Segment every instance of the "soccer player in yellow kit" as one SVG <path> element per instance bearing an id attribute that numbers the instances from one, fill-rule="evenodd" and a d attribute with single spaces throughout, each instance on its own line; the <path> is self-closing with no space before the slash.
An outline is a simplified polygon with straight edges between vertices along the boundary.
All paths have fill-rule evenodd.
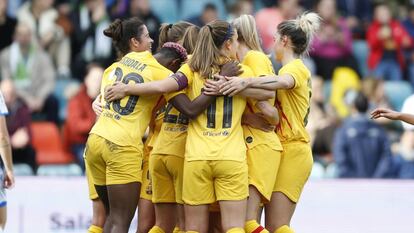
<path id="1" fill-rule="evenodd" d="M 105 103 L 103 111 L 90 133 L 85 154 L 85 159 L 88 165 L 96 189 L 106 208 L 109 218 L 104 227 L 106 232 L 127 232 L 136 208 L 139 195 L 140 185 L 142 181 L 142 164 L 143 148 L 142 137 L 150 121 L 152 109 L 160 96 L 143 97 L 135 96 L 129 96 L 119 100 Z M 122 21 L 117 19 L 104 33 L 112 38 L 116 47 L 121 53 L 126 55 L 119 61 L 107 68 L 104 74 L 104 79 L 110 82 L 120 81 L 126 83 L 143 83 L 168 77 L 172 72 L 163 66 L 153 57 L 149 51 L 141 52 L 136 52 L 150 49 L 152 41 L 144 24 L 137 17 Z M 164 52 L 169 56 L 164 57 L 162 62 L 178 67 L 185 60 L 177 53 Z"/>
<path id="2" fill-rule="evenodd" d="M 279 71 L 278 76 L 270 76 L 257 78 L 241 79 L 236 77 L 232 78 L 227 78 L 227 82 L 221 85 L 221 91 L 225 94 L 233 95 L 247 87 L 251 87 L 262 88 L 270 90 L 277 90 L 276 103 L 279 112 L 280 122 L 277 127 L 276 131 L 282 143 L 283 149 L 279 168 L 270 203 L 266 205 L 266 227 L 270 232 L 283 233 L 291 233 L 290 222 L 301 193 L 311 171 L 313 160 L 309 140 L 309 136 L 305 128 L 309 111 L 311 92 L 311 78 L 310 72 L 305 66 L 300 58 L 300 56 L 307 52 L 312 37 L 319 27 L 320 21 L 320 17 L 314 13 L 306 13 L 293 20 L 285 21 L 278 25 L 277 32 L 275 36 L 275 51 L 276 59 L 281 62 L 283 66 Z"/>
<path id="3" fill-rule="evenodd" d="M 253 127 L 249 125 L 243 124 L 244 136 L 247 147 L 247 160 L 249 175 L 249 194 L 246 217 L 245 230 L 248 233 L 269 232 L 258 224 L 260 217 L 260 202 L 269 202 L 271 197 L 279 166 L 281 156 L 282 146 L 276 133 L 272 130 L 267 132 Z M 239 46 L 237 55 L 241 62 L 245 65 L 251 68 L 255 76 L 259 76 L 274 75 L 273 67 L 269 58 L 262 52 L 256 27 L 254 17 L 250 15 L 242 15 L 233 21 L 233 25 L 237 29 L 238 35 Z M 269 120 L 269 116 L 266 120 L 273 125 L 278 124 L 278 114 L 277 109 L 273 106 L 275 99 L 271 99 L 266 101 L 256 101 L 248 99 L 248 108 L 254 113 L 262 113 L 255 105 L 264 105 L 264 108 L 271 113 L 264 114 L 272 116 Z"/>

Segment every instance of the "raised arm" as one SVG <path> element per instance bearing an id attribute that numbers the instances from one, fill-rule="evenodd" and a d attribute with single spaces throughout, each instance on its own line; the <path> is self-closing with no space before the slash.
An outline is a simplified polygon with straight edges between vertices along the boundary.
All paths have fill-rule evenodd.
<path id="1" fill-rule="evenodd" d="M 246 88 L 240 91 L 238 94 L 248 98 L 250 98 L 258 100 L 266 100 L 271 99 L 275 97 L 275 91 L 271 90 L 267 90 L 259 88 L 255 88 L 253 87 L 251 88 Z M 226 77 L 224 76 L 215 76 L 218 78 L 215 80 L 206 80 L 205 87 L 205 94 L 210 95 L 218 95 L 225 94 L 220 92 L 220 86 L 227 81 Z"/>
<path id="2" fill-rule="evenodd" d="M 393 120 L 400 120 L 406 122 L 406 123 L 414 125 L 414 115 L 399 112 L 388 109 L 382 108 L 378 108 L 371 112 L 371 118 L 373 119 L 377 119 L 382 117 Z"/>
<path id="3" fill-rule="evenodd" d="M 108 101 L 112 101 L 126 97 L 124 96 L 135 95 L 143 96 L 148 95 L 157 95 L 177 91 L 183 89 L 187 86 L 188 82 L 186 76 L 180 72 L 178 72 L 169 77 L 162 80 L 136 84 L 134 85 L 130 85 L 119 82 L 117 82 L 110 86 L 106 87 L 105 92 L 105 99 Z"/>
<path id="4" fill-rule="evenodd" d="M 273 75 L 269 76 L 251 78 L 225 77 L 227 81 L 220 85 L 220 92 L 224 94 L 224 95 L 228 95 L 232 96 L 237 94 L 247 88 L 257 88 L 267 90 L 290 89 L 295 86 L 295 81 L 292 76 L 288 75 L 282 75 L 280 76 Z"/>

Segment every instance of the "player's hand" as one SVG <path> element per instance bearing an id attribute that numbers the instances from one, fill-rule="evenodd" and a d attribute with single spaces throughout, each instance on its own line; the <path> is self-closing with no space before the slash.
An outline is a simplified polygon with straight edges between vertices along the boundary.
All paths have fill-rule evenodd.
<path id="1" fill-rule="evenodd" d="M 241 67 L 237 61 L 229 61 L 221 67 L 219 74 L 223 76 L 237 76 L 239 75 L 244 72 L 242 71 Z"/>
<path id="2" fill-rule="evenodd" d="M 109 102 L 121 99 L 127 96 L 127 84 L 125 84 L 121 82 L 115 82 L 112 86 L 108 86 L 105 90 L 105 100 Z"/>
<path id="3" fill-rule="evenodd" d="M 220 83 L 221 84 L 226 81 L 215 80 L 207 79 L 205 82 L 204 87 L 204 91 L 202 92 L 206 95 L 215 96 L 223 95 L 219 92 Z"/>
<path id="4" fill-rule="evenodd" d="M 248 125 L 252 127 L 266 132 L 270 132 L 275 130 L 275 126 L 269 123 L 262 114 L 258 113 L 246 113 L 248 114 L 243 114 L 242 123 Z"/>
<path id="5" fill-rule="evenodd" d="M 248 84 L 246 80 L 246 79 L 241 78 L 237 77 L 224 77 L 228 80 L 220 86 L 220 92 L 224 94 L 225 95 L 233 96 L 235 95 L 246 88 L 247 88 Z"/>
<path id="6" fill-rule="evenodd" d="M 9 170 L 6 170 L 5 172 L 4 183 L 4 187 L 8 189 L 9 189 L 13 188 L 15 183 L 14 176 L 13 172 Z"/>
<path id="7" fill-rule="evenodd" d="M 95 99 L 92 104 L 92 108 L 96 115 L 99 116 L 101 115 L 103 108 L 103 107 L 101 103 L 101 95 L 98 95 Z"/>
<path id="8" fill-rule="evenodd" d="M 398 120 L 400 113 L 389 109 L 382 108 L 378 108 L 371 112 L 371 118 L 373 119 L 377 119 L 381 117 L 382 117 L 393 120 Z"/>

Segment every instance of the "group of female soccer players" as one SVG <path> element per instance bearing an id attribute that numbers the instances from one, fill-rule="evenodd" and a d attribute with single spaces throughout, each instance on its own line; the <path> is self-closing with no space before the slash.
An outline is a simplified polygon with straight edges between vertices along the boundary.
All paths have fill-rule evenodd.
<path id="1" fill-rule="evenodd" d="M 153 55 L 149 52 L 152 41 L 144 24 L 136 18 L 113 22 L 104 34 L 112 38 L 120 56 L 119 60 L 105 70 L 101 88 L 101 95 L 93 105 L 100 116 L 90 133 L 85 152 L 85 158 L 90 187 L 90 197 L 94 202 L 94 217 L 89 232 L 127 233 L 138 204 L 138 232 L 160 233 L 165 232 L 264 232 L 291 233 L 290 222 L 304 185 L 308 178 L 312 167 L 312 157 L 308 134 L 305 129 L 311 94 L 310 72 L 300 59 L 307 51 L 313 35 L 319 27 L 319 17 L 314 13 L 306 13 L 293 20 L 285 21 L 279 24 L 275 39 L 274 51 L 278 62 L 283 65 L 276 76 L 269 58 L 261 50 L 254 18 L 248 15 L 242 15 L 231 23 L 219 20 L 211 22 L 201 28 L 186 22 L 163 25 L 160 30 L 159 52 Z M 259 224 L 263 206 L 265 210 L 265 227 Z M 149 133 L 144 145 L 142 138 L 148 127 Z"/>

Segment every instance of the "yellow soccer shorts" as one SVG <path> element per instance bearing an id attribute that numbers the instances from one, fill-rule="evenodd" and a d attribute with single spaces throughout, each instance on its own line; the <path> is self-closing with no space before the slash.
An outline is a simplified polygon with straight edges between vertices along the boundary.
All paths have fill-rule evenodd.
<path id="1" fill-rule="evenodd" d="M 287 196 L 293 202 L 297 203 L 299 199 L 304 186 L 308 179 L 312 169 L 313 161 L 312 153 L 311 149 L 310 144 L 302 142 L 291 142 L 282 144 L 283 148 L 279 169 L 276 180 L 273 190 L 275 192 L 281 192 Z"/>
<path id="2" fill-rule="evenodd" d="M 273 192 L 273 188 L 275 184 L 277 176 L 281 158 L 281 151 L 274 150 L 270 147 L 266 145 L 259 145 L 247 150 L 247 155 L 248 173 L 249 185 L 255 186 L 265 200 L 262 201 L 266 202 L 270 201 L 271 196 Z"/>
<path id="3" fill-rule="evenodd" d="M 185 204 L 192 205 L 201 205 L 214 203 L 216 201 L 235 201 L 242 200 L 248 197 L 248 176 L 247 161 L 216 160 L 210 161 L 184 161 L 184 168 L 183 191 L 183 200 Z"/>
<path id="4" fill-rule="evenodd" d="M 172 155 L 168 155 L 152 154 L 150 157 L 150 172 L 152 175 L 153 193 L 153 197 L 152 199 L 153 203 L 176 203 L 183 204 L 182 198 L 183 176 L 183 172 L 184 158 Z"/>
<path id="5" fill-rule="evenodd" d="M 135 182 L 142 182 L 142 160 L 143 152 L 132 146 L 120 146 L 95 134 L 90 134 L 86 145 L 85 158 L 87 164 L 95 185 L 108 185 L 125 184 Z"/>
<path id="6" fill-rule="evenodd" d="M 142 170 L 142 182 L 140 194 L 140 198 L 147 199 L 145 200 L 152 201 L 152 178 L 149 169 L 149 156 L 152 148 L 147 146 L 145 146 L 144 149 L 144 154 Z"/>
<path id="7" fill-rule="evenodd" d="M 87 164 L 85 160 L 85 168 L 86 172 L 85 173 L 87 180 L 88 187 L 89 197 L 90 200 L 94 200 L 98 198 L 100 198 L 99 197 L 96 191 L 92 177 L 92 175 L 91 175 Z"/>

